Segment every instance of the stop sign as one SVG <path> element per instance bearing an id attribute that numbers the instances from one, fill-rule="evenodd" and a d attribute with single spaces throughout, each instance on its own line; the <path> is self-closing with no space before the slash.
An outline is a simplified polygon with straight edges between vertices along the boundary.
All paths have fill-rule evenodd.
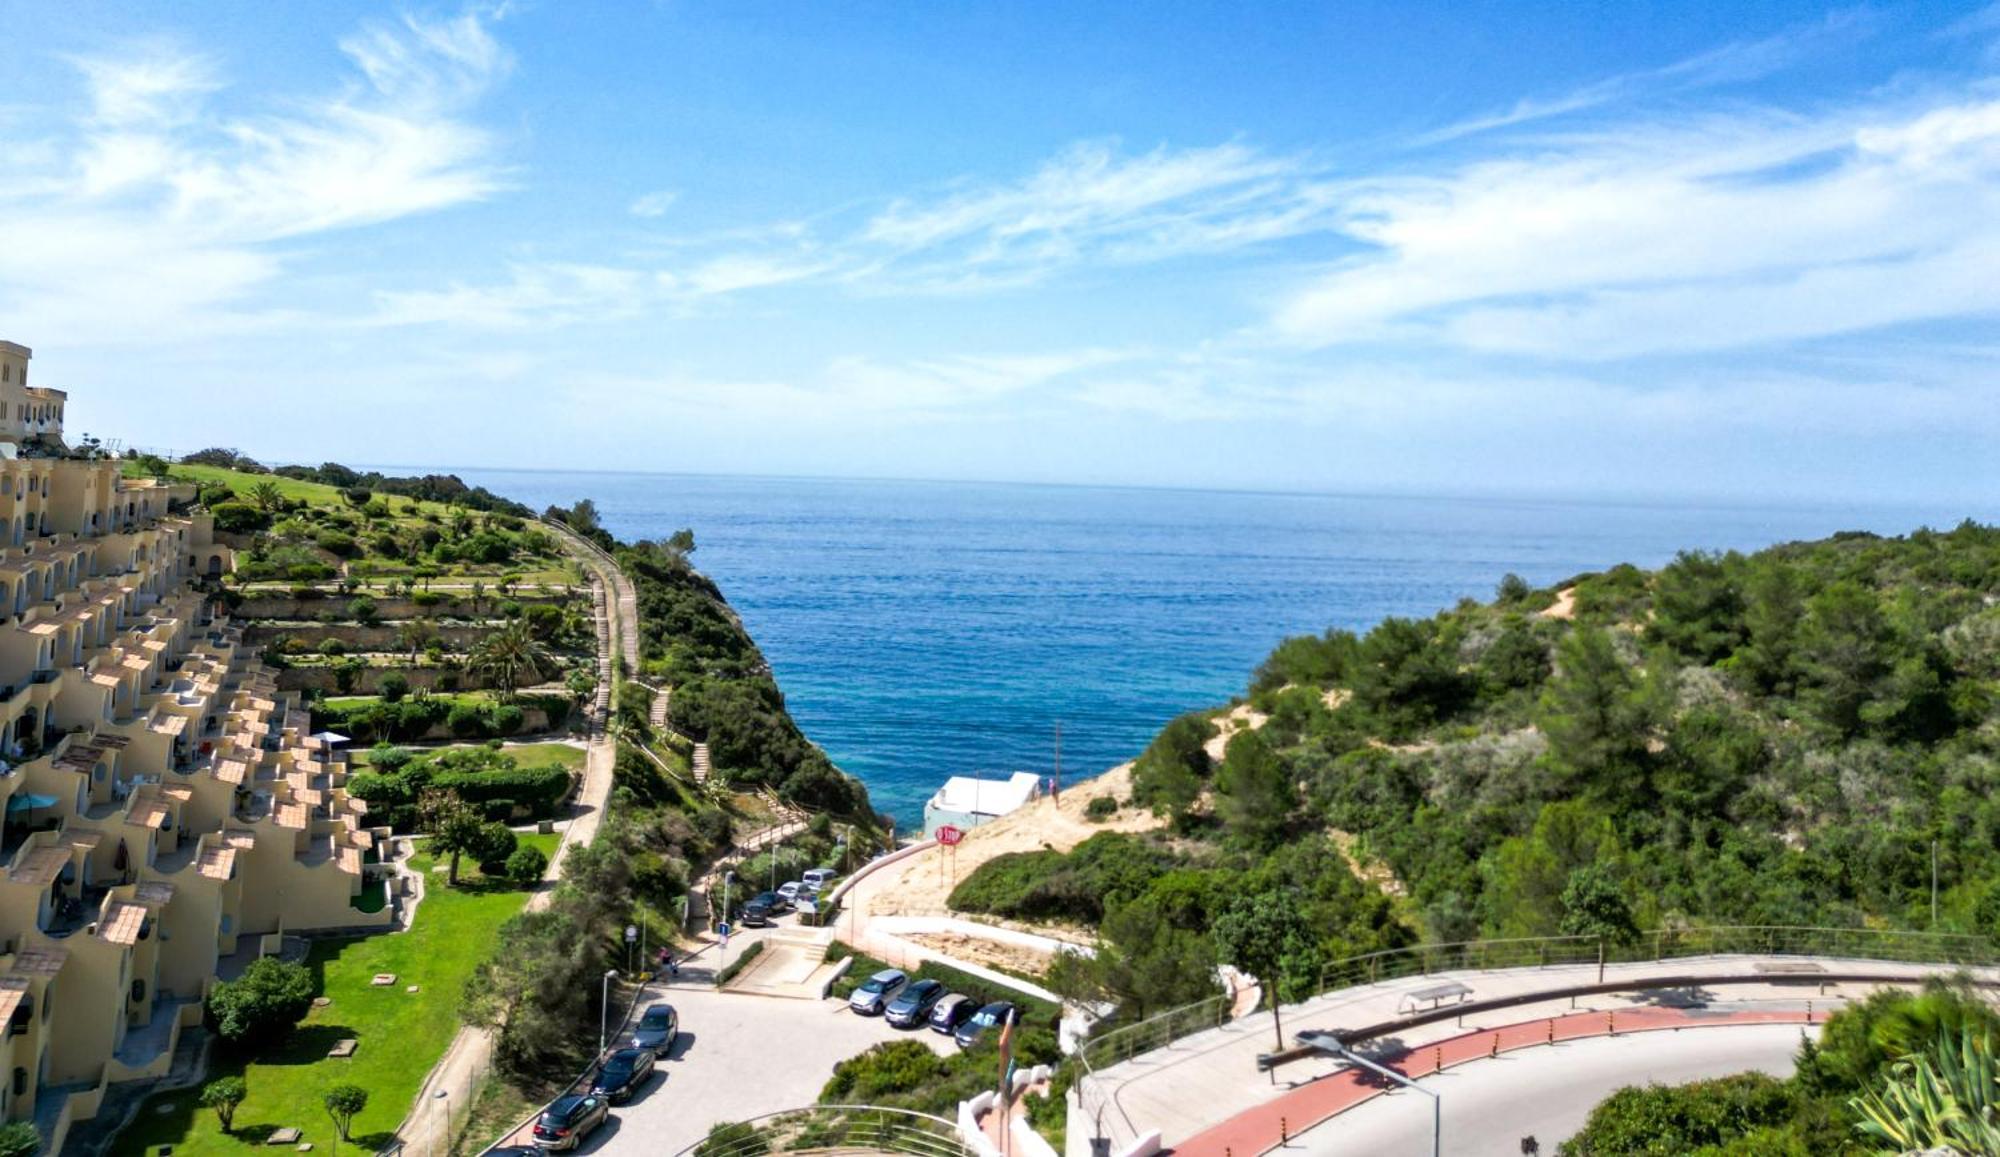
<path id="1" fill-rule="evenodd" d="M 965 834 L 963 830 L 955 826 L 945 825 L 936 830 L 936 837 L 943 846 L 953 846 L 960 842 Z"/>

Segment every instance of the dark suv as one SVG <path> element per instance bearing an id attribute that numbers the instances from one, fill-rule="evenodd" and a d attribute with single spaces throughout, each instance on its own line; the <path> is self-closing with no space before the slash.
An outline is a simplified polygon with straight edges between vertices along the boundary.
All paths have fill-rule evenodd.
<path id="1" fill-rule="evenodd" d="M 899 1028 L 918 1028 L 925 1024 L 933 1007 L 946 992 L 941 982 L 931 979 L 919 979 L 905 987 L 886 1007 L 885 1018 L 890 1025 Z"/>
<path id="2" fill-rule="evenodd" d="M 625 1102 L 650 1078 L 655 1068 L 654 1053 L 649 1049 L 634 1047 L 614 1051 L 603 1063 L 593 1085 L 592 1094 L 614 1104 Z"/>
<path id="3" fill-rule="evenodd" d="M 784 900 L 774 892 L 765 892 L 757 895 L 742 908 L 741 923 L 747 927 L 758 927 L 767 926 L 773 923 L 773 918 L 784 910 Z"/>
<path id="4" fill-rule="evenodd" d="M 533 1135 L 536 1145 L 541 1149 L 555 1151 L 576 1149 L 588 1134 L 604 1123 L 609 1112 L 607 1103 L 600 1097 L 570 1094 L 558 1098 L 548 1106 L 534 1126 Z"/>

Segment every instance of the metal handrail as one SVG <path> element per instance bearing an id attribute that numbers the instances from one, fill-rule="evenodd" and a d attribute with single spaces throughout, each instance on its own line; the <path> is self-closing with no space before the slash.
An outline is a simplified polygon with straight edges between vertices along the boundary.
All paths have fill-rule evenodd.
<path id="1" fill-rule="evenodd" d="M 1810 955 L 1927 964 L 1976 965 L 2000 963 L 2000 951 L 1987 936 L 1888 929 L 1766 925 L 1695 926 L 1648 931 L 1623 944 L 1598 937 L 1573 935 L 1419 944 L 1365 953 L 1324 964 L 1312 999 L 1367 984 L 1431 973 L 1599 963 L 1625 963 L 1711 955 Z M 1097 1071 L 1227 1022 L 1230 1001 L 1218 996 L 1166 1011 L 1082 1043 L 1074 1057 L 1084 1070 L 1076 1085 L 1080 1105 L 1089 1113 Z M 1119 1105 L 1129 1140 L 1137 1130 Z M 1099 1122 L 1107 1095 L 1095 1089 Z"/>
<path id="2" fill-rule="evenodd" d="M 679 1151 L 674 1157 L 743 1157 L 771 1152 L 801 1152 L 822 1149 L 862 1149 L 927 1157 L 968 1157 L 972 1152 L 959 1133 L 955 1121 L 912 1110 L 861 1105 L 821 1105 L 759 1115 L 734 1124 L 750 1127 L 751 1133 L 733 1140 L 713 1141 L 706 1138 Z"/>

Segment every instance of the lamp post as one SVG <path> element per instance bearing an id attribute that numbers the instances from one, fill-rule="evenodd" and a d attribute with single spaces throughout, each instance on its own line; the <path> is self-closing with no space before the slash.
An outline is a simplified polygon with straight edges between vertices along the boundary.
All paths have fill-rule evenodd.
<path id="1" fill-rule="evenodd" d="M 1439 1157 L 1441 1150 L 1441 1096 L 1435 1091 L 1421 1085 L 1402 1074 L 1378 1064 L 1350 1050 L 1336 1034 L 1317 1030 L 1297 1034 L 1297 1039 L 1303 1044 L 1320 1051 L 1331 1053 L 1352 1064 L 1358 1065 L 1401 1085 L 1429 1096 L 1433 1102 L 1433 1124 L 1432 1157 Z"/>
<path id="2" fill-rule="evenodd" d="M 609 969 L 604 972 L 602 979 L 599 1058 L 601 1058 L 607 1046 L 608 1040 L 608 990 L 610 982 L 617 974 L 616 969 Z"/>

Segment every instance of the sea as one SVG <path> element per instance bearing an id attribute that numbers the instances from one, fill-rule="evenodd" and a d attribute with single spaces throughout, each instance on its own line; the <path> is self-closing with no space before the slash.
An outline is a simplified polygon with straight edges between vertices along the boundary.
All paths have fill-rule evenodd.
<path id="1" fill-rule="evenodd" d="M 1898 534 L 1990 512 L 1912 507 L 1333 495 L 978 483 L 455 469 L 452 473 L 537 508 L 592 498 L 606 527 L 625 541 L 693 530 L 697 565 L 718 582 L 771 663 L 795 720 L 841 767 L 865 781 L 875 805 L 908 831 L 920 825 L 923 802 L 951 775 L 1054 774 L 1058 756 L 1065 781 L 1096 774 L 1134 757 L 1172 716 L 1242 695 L 1253 669 L 1281 638 L 1339 627 L 1361 632 L 1387 616 L 1426 616 L 1467 597 L 1487 599 L 1510 571 L 1539 586 L 1623 562 L 1657 567 L 1683 549 L 1746 550 L 1853 529 Z"/>

